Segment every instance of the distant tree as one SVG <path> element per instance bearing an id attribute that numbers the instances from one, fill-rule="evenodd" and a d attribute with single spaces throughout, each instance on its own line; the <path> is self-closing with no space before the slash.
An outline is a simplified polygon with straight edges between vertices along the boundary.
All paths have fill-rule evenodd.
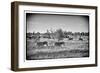
<path id="1" fill-rule="evenodd" d="M 48 29 L 47 30 L 47 34 L 49 34 L 50 33 Z"/>
<path id="2" fill-rule="evenodd" d="M 38 35 L 40 35 L 40 32 L 35 33 Z"/>
<path id="3" fill-rule="evenodd" d="M 56 30 L 56 36 L 58 40 L 58 41 L 63 40 L 64 36 L 64 34 L 62 30 L 63 29 L 60 29 Z"/>
<path id="4" fill-rule="evenodd" d="M 40 38 L 40 32 L 36 32 L 38 33 L 35 33 L 36 38 Z"/>
<path id="5" fill-rule="evenodd" d="M 81 32 L 81 36 L 84 36 L 84 32 Z"/>
<path id="6" fill-rule="evenodd" d="M 76 36 L 80 36 L 82 34 L 79 32 L 74 32 L 75 37 Z"/>
<path id="7" fill-rule="evenodd" d="M 36 32 L 31 33 L 34 35 L 35 33 Z"/>
<path id="8" fill-rule="evenodd" d="M 64 34 L 64 38 L 68 38 L 69 36 L 68 37 L 68 33 L 69 32 L 65 31 L 62 33 Z"/>
<path id="9" fill-rule="evenodd" d="M 28 32 L 26 36 L 28 37 L 26 38 L 32 38 L 32 33 L 30 32 Z"/>
<path id="10" fill-rule="evenodd" d="M 85 32 L 85 36 L 89 36 L 89 32 Z"/>
<path id="11" fill-rule="evenodd" d="M 70 31 L 67 32 L 68 35 L 71 35 L 74 34 Z"/>
<path id="12" fill-rule="evenodd" d="M 46 34 L 49 39 L 50 37 L 50 33 L 48 29 L 47 28 L 47 32 L 44 34 Z"/>

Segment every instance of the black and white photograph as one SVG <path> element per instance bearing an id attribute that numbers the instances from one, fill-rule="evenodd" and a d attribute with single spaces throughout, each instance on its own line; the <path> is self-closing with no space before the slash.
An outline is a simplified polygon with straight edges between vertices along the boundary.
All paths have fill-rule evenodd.
<path id="1" fill-rule="evenodd" d="M 89 16 L 87 15 L 76 15 L 60 14 L 50 14 L 34 13 L 26 13 L 26 60 L 40 60 L 51 59 L 55 59 L 72 58 L 80 58 L 89 57 Z"/>
<path id="2" fill-rule="evenodd" d="M 63 4 L 42 3 L 28 2 L 12 2 L 11 5 L 11 69 L 14 71 L 20 71 L 37 70 L 41 70 L 67 68 L 89 67 L 92 67 L 97 66 L 97 21 L 97 7 L 95 6 L 90 6 Z"/>

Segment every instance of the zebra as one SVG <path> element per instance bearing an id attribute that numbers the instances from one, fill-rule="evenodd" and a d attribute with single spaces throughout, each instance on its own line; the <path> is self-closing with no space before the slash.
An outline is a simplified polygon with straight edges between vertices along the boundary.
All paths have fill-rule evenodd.
<path id="1" fill-rule="evenodd" d="M 55 42 L 55 46 L 64 46 L 66 44 L 63 42 Z"/>
<path id="2" fill-rule="evenodd" d="M 48 42 L 46 41 L 42 42 L 37 42 L 37 46 L 48 46 Z"/>

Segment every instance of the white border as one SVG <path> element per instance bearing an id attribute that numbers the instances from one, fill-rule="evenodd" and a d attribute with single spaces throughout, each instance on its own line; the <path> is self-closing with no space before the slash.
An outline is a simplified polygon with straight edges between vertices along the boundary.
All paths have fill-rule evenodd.
<path id="1" fill-rule="evenodd" d="M 95 11 L 94 9 L 90 9 L 74 8 L 66 8 L 68 7 L 64 8 L 52 7 L 36 6 L 29 6 L 19 5 L 19 49 L 18 47 L 19 51 L 19 57 L 18 55 L 19 59 L 19 62 L 18 60 L 19 64 L 19 68 L 26 68 L 30 67 L 28 68 L 33 67 L 31 68 L 38 67 L 43 67 L 54 66 L 69 65 L 76 65 L 91 64 L 95 64 Z M 26 32 L 26 26 L 24 20 L 24 10 L 28 10 L 33 12 L 36 11 L 40 13 L 44 13 L 44 12 L 47 13 L 50 11 L 51 12 L 58 12 L 58 15 L 59 14 L 63 14 L 67 13 L 65 14 L 76 15 L 89 15 L 90 23 L 89 21 L 90 26 L 89 24 L 90 30 L 89 28 L 90 34 L 90 42 L 89 40 L 90 44 L 89 43 L 90 47 L 90 57 L 88 58 L 74 58 L 64 59 L 60 59 L 44 60 L 35 60 L 25 61 L 24 58 L 25 58 L 24 55 L 25 53 L 24 52 L 26 48 L 26 40 L 25 36 Z M 53 14 L 57 14 L 57 13 L 53 13 Z M 79 14 L 74 14 L 77 13 Z M 42 10 L 43 12 L 41 12 Z M 48 12 L 46 12 L 47 10 Z"/>

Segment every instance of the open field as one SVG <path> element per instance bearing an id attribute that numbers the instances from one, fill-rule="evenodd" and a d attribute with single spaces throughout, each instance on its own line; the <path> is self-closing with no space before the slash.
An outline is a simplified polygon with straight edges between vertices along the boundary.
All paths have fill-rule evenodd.
<path id="1" fill-rule="evenodd" d="M 27 39 L 27 54 L 26 59 L 29 60 L 34 60 L 47 59 L 51 59 L 66 58 L 76 58 L 85 57 L 89 57 L 89 44 L 87 40 L 83 41 L 79 40 L 67 40 L 69 41 L 65 40 L 64 39 L 65 45 L 63 46 L 53 46 L 55 45 L 51 46 L 37 46 L 35 40 L 36 39 Z M 45 40 L 48 41 L 50 40 Z M 54 42 L 53 40 L 52 43 Z"/>

